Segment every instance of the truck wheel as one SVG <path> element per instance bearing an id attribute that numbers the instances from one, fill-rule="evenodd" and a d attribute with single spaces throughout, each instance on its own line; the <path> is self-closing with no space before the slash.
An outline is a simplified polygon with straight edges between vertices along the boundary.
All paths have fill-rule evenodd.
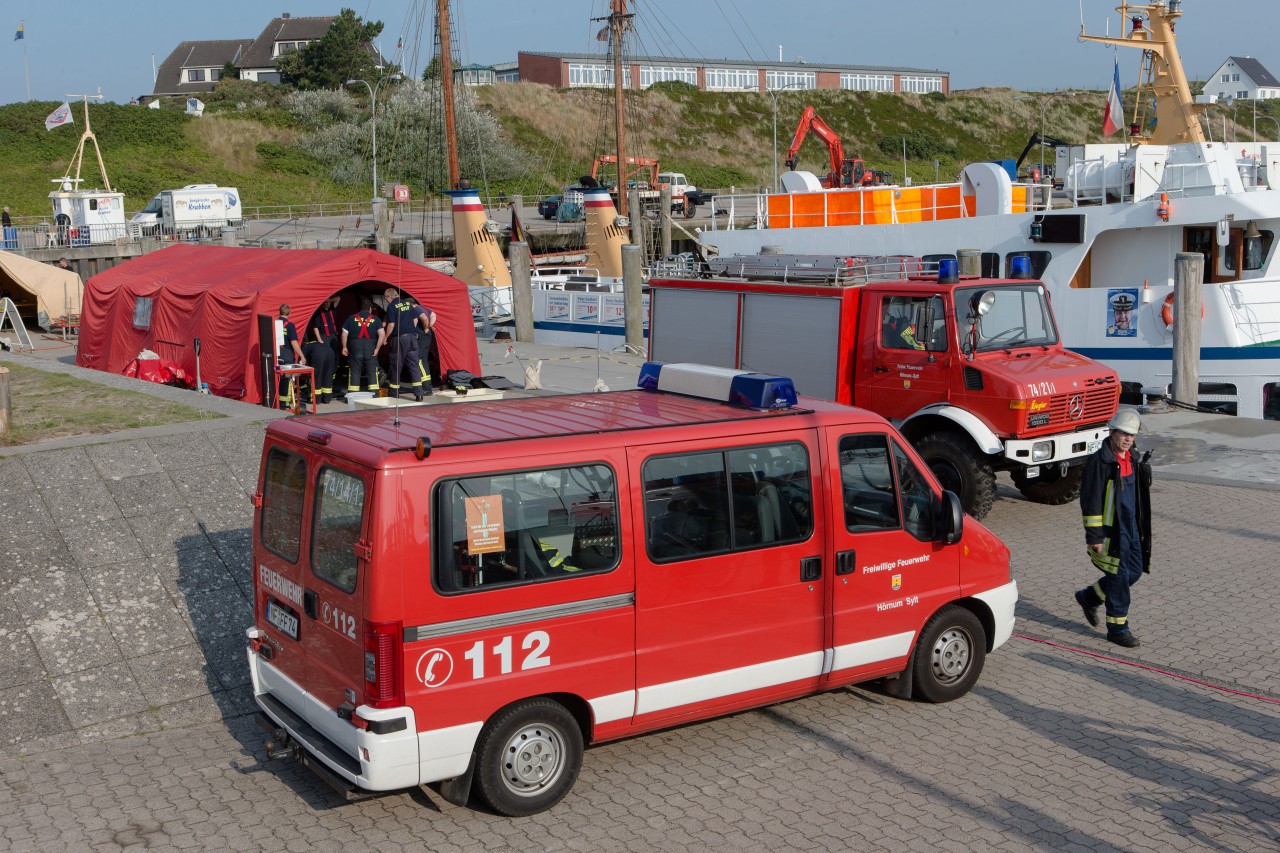
<path id="1" fill-rule="evenodd" d="M 967 439 L 952 432 L 941 432 L 925 436 L 916 445 L 917 451 L 945 489 L 957 494 L 965 511 L 979 521 L 989 513 L 995 495 L 995 474 L 992 466 Z"/>
<path id="2" fill-rule="evenodd" d="M 986 648 L 986 636 L 980 621 L 972 612 L 954 604 L 945 606 L 930 619 L 922 632 L 914 655 L 913 694 L 915 698 L 934 703 L 942 703 L 958 698 L 968 692 L 976 682 L 983 668 Z"/>
<path id="3" fill-rule="evenodd" d="M 1040 476 L 1028 479 L 1022 469 L 1015 469 L 1010 473 L 1015 485 L 1021 493 L 1031 501 L 1049 505 L 1060 505 L 1072 502 L 1079 496 L 1084 465 L 1078 465 L 1068 469 L 1066 474 L 1060 474 L 1055 469 L 1051 477 Z"/>
<path id="4" fill-rule="evenodd" d="M 583 752 L 582 733 L 575 718 L 560 704 L 548 699 L 540 698 L 523 701 L 501 711 L 486 724 L 477 743 L 475 789 L 478 796 L 496 812 L 506 816 L 526 816 L 543 811 L 553 806 L 566 795 L 575 782 L 581 767 Z"/>
<path id="5" fill-rule="evenodd" d="M 696 204 L 687 199 L 684 202 L 683 208 L 684 219 L 693 219 L 696 215 Z"/>

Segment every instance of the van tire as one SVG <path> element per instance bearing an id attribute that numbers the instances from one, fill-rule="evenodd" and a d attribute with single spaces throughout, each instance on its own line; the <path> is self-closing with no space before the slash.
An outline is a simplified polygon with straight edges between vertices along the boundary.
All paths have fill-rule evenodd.
<path id="1" fill-rule="evenodd" d="M 573 786 L 580 771 L 583 753 L 583 736 L 577 720 L 560 704 L 545 697 L 519 702 L 500 711 L 485 725 L 477 742 L 474 789 L 479 798 L 497 813 L 506 816 L 526 816 L 549 809 L 561 800 Z"/>
<path id="2" fill-rule="evenodd" d="M 955 492 L 966 512 L 979 521 L 989 513 L 995 496 L 996 482 L 994 468 L 969 439 L 954 432 L 940 432 L 924 436 L 915 445 L 917 451 L 942 485 L 943 489 Z"/>
<path id="3" fill-rule="evenodd" d="M 1012 480 L 1020 492 L 1031 501 L 1048 505 L 1060 505 L 1072 502 L 1079 496 L 1084 465 L 1078 465 L 1069 468 L 1066 474 L 1056 474 L 1056 479 L 1046 479 L 1039 477 L 1027 479 L 1023 469 L 1014 469 L 1011 473 Z"/>
<path id="4" fill-rule="evenodd" d="M 913 697 L 933 703 L 949 702 L 966 694 L 976 682 L 984 666 L 987 639 L 981 622 L 973 613 L 962 607 L 952 604 L 942 608 L 929 620 L 921 634 L 913 659 Z"/>

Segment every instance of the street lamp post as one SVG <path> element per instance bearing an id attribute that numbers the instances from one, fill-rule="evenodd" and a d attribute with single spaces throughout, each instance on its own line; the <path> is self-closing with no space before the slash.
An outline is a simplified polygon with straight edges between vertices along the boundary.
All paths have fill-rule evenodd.
<path id="1" fill-rule="evenodd" d="M 773 184 L 774 193 L 778 191 L 778 166 L 777 143 L 777 126 L 778 92 L 793 88 L 800 88 L 799 84 L 793 83 L 789 83 L 777 88 L 765 90 L 771 95 L 773 102 Z"/>
<path id="2" fill-rule="evenodd" d="M 379 189 L 377 171 L 377 141 L 376 118 L 376 103 L 377 92 L 383 82 L 387 80 L 402 80 L 402 74 L 394 73 L 379 78 L 375 83 L 371 84 L 365 79 L 350 79 L 346 81 L 346 85 L 364 84 L 369 92 L 371 104 L 372 154 L 373 199 L 379 198 Z"/>
<path id="3" fill-rule="evenodd" d="M 1276 128 L 1277 140 L 1280 141 L 1280 119 L 1270 116 L 1264 115 L 1259 118 L 1271 121 L 1275 124 Z"/>

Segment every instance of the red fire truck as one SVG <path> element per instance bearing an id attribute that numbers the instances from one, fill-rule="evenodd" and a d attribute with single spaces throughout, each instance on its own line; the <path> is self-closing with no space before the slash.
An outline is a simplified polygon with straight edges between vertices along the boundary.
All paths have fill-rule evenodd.
<path id="1" fill-rule="evenodd" d="M 966 511 L 980 520 L 994 501 L 996 470 L 1008 470 L 1021 493 L 1035 501 L 1057 505 L 1077 498 L 1083 463 L 1107 435 L 1106 423 L 1118 408 L 1120 386 L 1115 370 L 1062 347 L 1047 292 L 1014 257 L 1014 279 L 960 278 L 953 258 L 936 261 L 928 274 L 929 263 L 913 258 L 843 258 L 767 254 L 718 260 L 720 275 L 707 279 L 651 279 L 649 357 L 658 361 L 694 362 L 789 375 L 800 393 L 869 409 L 891 420 L 916 448 L 945 488 L 958 493 Z"/>
<path id="2" fill-rule="evenodd" d="M 552 807 L 578 777 L 584 746 L 879 678 L 892 696 L 942 702 L 965 695 L 979 677 L 986 655 L 1011 637 L 1017 593 L 1007 548 L 990 531 L 967 517 L 887 420 L 863 410 L 796 396 L 790 380 L 713 367 L 649 364 L 636 390 L 291 418 L 271 423 L 265 440 L 253 531 L 255 626 L 248 631 L 248 663 L 270 757 L 300 759 L 348 798 L 439 781 L 440 796 L 462 805 L 474 793 L 500 814 L 526 815 Z"/>

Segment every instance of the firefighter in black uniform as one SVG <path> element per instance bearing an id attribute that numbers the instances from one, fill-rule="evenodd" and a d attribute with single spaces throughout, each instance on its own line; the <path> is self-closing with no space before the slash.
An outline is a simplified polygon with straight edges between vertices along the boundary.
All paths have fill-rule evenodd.
<path id="1" fill-rule="evenodd" d="M 326 314 L 327 300 L 313 318 L 303 342 L 303 350 L 308 363 L 312 365 L 315 373 L 316 392 L 318 403 L 329 403 L 334 395 L 333 381 L 336 368 L 336 356 L 329 342 L 327 333 L 331 320 Z"/>
<path id="2" fill-rule="evenodd" d="M 416 328 L 417 333 L 419 357 L 418 362 L 420 372 L 422 376 L 422 384 L 426 393 L 432 393 L 433 384 L 430 366 L 430 353 L 434 338 L 434 327 L 436 323 L 436 313 L 429 308 L 418 303 L 415 298 L 415 304 L 419 304 L 425 315 L 425 325 L 420 325 Z"/>
<path id="3" fill-rule="evenodd" d="M 1152 535 L 1150 496 L 1151 472 L 1150 451 L 1139 457 L 1133 443 L 1141 425 L 1137 411 L 1128 409 L 1117 412 L 1108 425 L 1111 430 L 1108 440 L 1086 461 L 1081 484 L 1080 502 L 1089 558 L 1103 574 L 1097 582 L 1076 592 L 1075 597 L 1090 625 L 1098 625 L 1097 609 L 1104 604 L 1108 641 L 1127 648 L 1139 647 L 1139 641 L 1128 625 L 1131 586 L 1150 570 Z"/>
<path id="4" fill-rule="evenodd" d="M 339 296 L 335 295 L 322 303 L 313 322 L 319 326 L 324 340 L 328 343 L 332 350 L 334 358 L 334 373 L 335 381 L 339 374 L 341 347 L 341 328 L 336 319 L 336 309 L 340 300 Z M 344 397 L 343 385 L 335 389 L 334 396 L 340 400 Z"/>
<path id="5" fill-rule="evenodd" d="M 418 348 L 417 329 L 426 322 L 427 314 L 406 294 L 399 294 L 395 288 L 388 288 L 384 294 L 387 303 L 386 321 L 390 350 L 390 369 L 389 396 L 398 397 L 402 387 L 402 380 L 407 372 L 407 385 L 416 400 L 421 401 L 424 395 L 422 384 L 422 372 L 418 362 Z M 431 393 L 429 385 L 425 392 Z"/>
<path id="6" fill-rule="evenodd" d="M 349 369 L 347 392 L 367 390 L 376 392 L 379 386 L 377 374 L 377 353 L 386 340 L 386 327 L 373 311 L 372 300 L 368 297 L 360 297 L 360 311 L 347 319 L 341 331 L 342 354 L 348 357 Z"/>
<path id="7" fill-rule="evenodd" d="M 280 305 L 278 321 L 283 324 L 283 339 L 277 354 L 277 360 L 280 365 L 290 365 L 295 364 L 306 365 L 307 361 L 299 342 L 296 325 L 288 319 L 292 308 L 287 304 Z M 286 410 L 290 408 L 288 401 L 290 382 L 289 377 L 281 376 L 279 380 L 278 395 L 280 402 L 279 407 Z"/>

